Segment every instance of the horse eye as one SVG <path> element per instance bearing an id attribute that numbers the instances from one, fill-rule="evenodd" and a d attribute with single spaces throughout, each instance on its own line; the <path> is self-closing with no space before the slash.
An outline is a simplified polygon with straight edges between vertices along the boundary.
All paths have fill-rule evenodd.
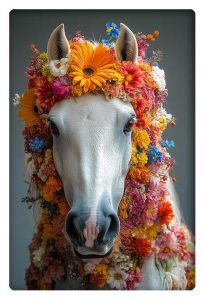
<path id="1" fill-rule="evenodd" d="M 50 120 L 49 122 L 50 124 L 50 129 L 53 135 L 55 135 L 59 136 L 60 134 L 58 129 L 56 125 L 53 121 Z"/>
<path id="2" fill-rule="evenodd" d="M 125 134 L 131 132 L 132 130 L 133 125 L 136 123 L 136 117 L 135 115 L 131 115 L 124 127 L 124 130 L 123 131 Z"/>

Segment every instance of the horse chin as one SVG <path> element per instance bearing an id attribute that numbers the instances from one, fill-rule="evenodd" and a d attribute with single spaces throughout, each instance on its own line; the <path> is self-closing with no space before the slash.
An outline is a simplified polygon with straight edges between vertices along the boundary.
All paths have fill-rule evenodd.
<path id="1" fill-rule="evenodd" d="M 83 259 L 89 259 L 102 258 L 107 256 L 111 253 L 113 249 L 113 244 L 111 247 L 105 246 L 101 250 L 101 251 L 96 250 L 82 247 L 77 247 L 77 249 L 74 248 L 75 255 Z"/>

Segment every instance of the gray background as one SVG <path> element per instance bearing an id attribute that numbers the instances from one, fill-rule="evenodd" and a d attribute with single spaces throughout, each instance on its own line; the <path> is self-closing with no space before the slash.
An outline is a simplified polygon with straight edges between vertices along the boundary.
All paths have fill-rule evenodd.
<path id="1" fill-rule="evenodd" d="M 177 125 L 166 130 L 165 137 L 175 140 L 176 148 L 170 151 L 171 155 L 176 159 L 174 173 L 177 179 L 176 188 L 179 195 L 181 209 L 186 222 L 194 233 L 195 217 L 194 142 L 195 95 L 194 88 L 194 52 L 195 16 L 193 11 L 189 10 L 122 10 L 52 10 L 13 10 L 10 15 L 10 98 L 16 93 L 21 94 L 27 87 L 27 79 L 24 74 L 30 58 L 32 54 L 29 48 L 30 43 L 34 43 L 41 52 L 46 50 L 47 41 L 52 30 L 58 25 L 64 22 L 67 36 L 73 36 L 77 30 L 81 30 L 83 34 L 90 38 L 94 36 L 97 40 L 105 36 L 105 22 L 110 21 L 117 23 L 123 22 L 134 32 L 152 33 L 156 28 L 160 31 L 160 35 L 156 42 L 152 44 L 151 49 L 161 49 L 164 55 L 161 66 L 166 72 L 167 87 L 169 91 L 167 106 L 167 111 L 175 116 Z M 25 270 L 28 265 L 28 252 L 27 247 L 30 242 L 35 228 L 32 211 L 26 209 L 26 205 L 21 203 L 21 199 L 26 195 L 26 186 L 23 181 L 24 171 L 24 154 L 22 133 L 23 125 L 17 116 L 17 109 L 10 104 L 10 288 L 15 289 L 25 289 L 24 278 Z"/>

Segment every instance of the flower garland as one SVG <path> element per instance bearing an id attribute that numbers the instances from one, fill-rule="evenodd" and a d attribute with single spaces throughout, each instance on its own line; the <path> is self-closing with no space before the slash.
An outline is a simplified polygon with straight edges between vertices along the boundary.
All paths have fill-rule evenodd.
<path id="1" fill-rule="evenodd" d="M 92 287 L 118 289 L 136 289 L 142 279 L 142 267 L 144 259 L 155 254 L 157 267 L 164 270 L 163 284 L 170 289 L 192 289 L 194 285 L 194 257 L 193 238 L 185 224 L 174 222 L 175 217 L 170 198 L 170 193 L 168 189 L 168 175 L 173 166 L 174 162 L 167 150 L 174 146 L 174 141 L 162 140 L 162 134 L 168 125 L 175 126 L 175 119 L 162 108 L 167 95 L 164 71 L 159 68 L 159 62 L 162 56 L 161 51 L 154 51 L 151 57 L 147 58 L 146 53 L 150 42 L 154 42 L 158 35 L 159 31 L 146 35 L 139 32 L 136 36 L 139 50 L 138 65 L 128 62 L 121 62 L 116 60 L 114 54 L 115 41 L 119 34 L 120 30 L 116 24 L 108 22 L 106 26 L 108 39 L 104 39 L 95 46 L 78 32 L 74 38 L 69 41 L 71 49 L 71 56 L 57 61 L 48 61 L 47 53 L 40 53 L 35 46 L 30 45 L 35 55 L 31 60 L 26 73 L 29 78 L 28 89 L 20 98 L 17 94 L 14 100 L 15 105 L 20 104 L 19 117 L 25 121 L 24 135 L 25 151 L 28 155 L 27 163 L 32 173 L 27 197 L 23 199 L 31 207 L 35 204 L 40 205 L 40 213 L 36 232 L 29 247 L 30 255 L 30 265 L 26 272 L 26 282 L 28 289 L 53 289 L 58 280 L 68 277 L 78 281 L 86 288 Z M 136 113 L 138 122 L 133 128 L 132 139 L 132 155 L 129 172 L 125 182 L 125 192 L 119 206 L 119 214 L 121 225 L 120 234 L 116 239 L 114 248 L 111 254 L 107 257 L 97 261 L 84 263 L 73 255 L 72 249 L 67 242 L 63 231 L 65 218 L 69 210 L 67 202 L 64 195 L 62 183 L 55 169 L 52 153 L 52 136 L 45 116 L 56 102 L 80 96 L 85 93 L 96 94 L 104 94 L 107 100 L 117 97 L 125 101 L 130 101 Z"/>

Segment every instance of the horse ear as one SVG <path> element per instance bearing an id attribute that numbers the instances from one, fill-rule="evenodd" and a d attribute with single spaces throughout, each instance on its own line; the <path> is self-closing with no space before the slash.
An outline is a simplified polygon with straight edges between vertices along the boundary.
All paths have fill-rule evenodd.
<path id="1" fill-rule="evenodd" d="M 61 24 L 53 30 L 48 41 L 47 49 L 48 59 L 51 60 L 59 60 L 62 58 L 66 58 L 70 51 L 70 47 L 68 41 L 66 37 L 64 28 L 64 24 Z"/>
<path id="2" fill-rule="evenodd" d="M 120 23 L 120 33 L 118 38 L 116 42 L 115 50 L 116 56 L 117 59 L 123 61 L 132 61 L 133 63 L 137 63 L 138 51 L 138 47 L 136 38 L 132 31 L 125 25 L 122 23 Z"/>

